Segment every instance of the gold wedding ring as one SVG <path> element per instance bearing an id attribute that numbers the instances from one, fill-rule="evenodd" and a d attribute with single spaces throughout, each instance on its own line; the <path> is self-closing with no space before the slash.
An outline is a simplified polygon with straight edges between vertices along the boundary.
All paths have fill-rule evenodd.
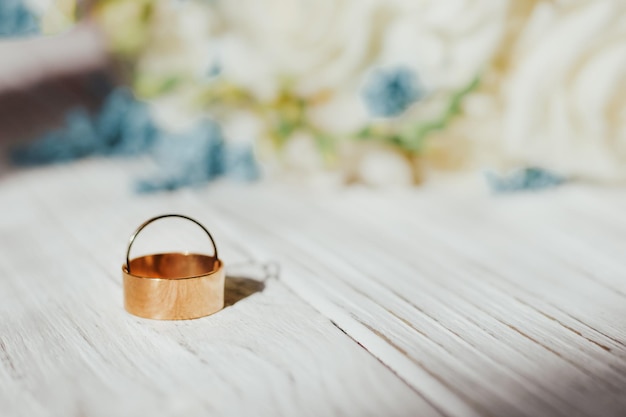
<path id="1" fill-rule="evenodd" d="M 215 242 L 209 231 L 201 224 L 195 220 L 183 215 L 173 214 L 166 214 L 149 219 L 137 228 L 130 238 L 126 255 L 126 262 L 122 267 L 124 286 L 124 300 L 126 311 L 140 317 L 165 320 L 179 320 L 203 317 L 215 313 L 224 307 L 224 282 L 225 278 L 223 262 L 219 259 Z M 138 234 L 147 226 L 158 219 L 177 217 L 193 222 L 205 231 L 213 246 L 213 255 L 186 253 L 163 253 L 143 256 L 129 260 L 131 248 Z"/>

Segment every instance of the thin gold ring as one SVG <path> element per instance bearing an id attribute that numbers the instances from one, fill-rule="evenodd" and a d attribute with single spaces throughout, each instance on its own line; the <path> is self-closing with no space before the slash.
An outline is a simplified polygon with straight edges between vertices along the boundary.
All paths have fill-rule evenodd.
<path id="1" fill-rule="evenodd" d="M 130 254 L 131 248 L 136 238 L 141 231 L 150 224 L 160 219 L 173 217 L 180 218 L 190 221 L 194 223 L 198 226 L 206 233 L 209 238 L 211 242 L 213 247 L 214 256 L 217 260 L 219 258 L 216 244 L 213 237 L 206 227 L 205 227 L 199 222 L 194 219 L 184 215 L 178 214 L 164 214 L 152 218 L 146 221 L 138 227 L 134 233 L 130 236 L 126 254 L 126 265 L 129 272 L 130 272 L 129 258 Z"/>

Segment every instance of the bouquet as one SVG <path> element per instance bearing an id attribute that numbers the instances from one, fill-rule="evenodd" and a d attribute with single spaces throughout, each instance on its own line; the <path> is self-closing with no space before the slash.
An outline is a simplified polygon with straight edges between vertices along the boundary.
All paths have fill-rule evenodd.
<path id="1" fill-rule="evenodd" d="M 478 0 L 453 2 L 398 0 L 325 0 L 310 2 L 287 0 L 244 1 L 179 1 L 111 0 L 99 4 L 94 14 L 110 37 L 113 53 L 123 60 L 134 90 L 141 98 L 149 100 L 159 123 L 168 129 L 184 131 L 208 116 L 220 125 L 227 140 L 250 143 L 268 174 L 312 181 L 343 183 L 356 181 L 376 185 L 409 184 L 421 182 L 428 166 L 462 167 L 467 146 L 461 137 L 441 137 L 462 113 L 463 99 L 478 88 L 506 33 L 507 1 Z"/>
<path id="2" fill-rule="evenodd" d="M 521 176 L 503 181 L 492 175 L 491 184 L 502 189 L 555 184 L 566 178 L 611 182 L 626 180 L 626 2 L 619 0 L 323 0 L 103 0 L 92 4 L 85 13 L 101 27 L 134 95 L 145 101 L 158 127 L 179 136 L 183 147 L 204 130 L 230 145 L 251 149 L 267 176 L 327 184 L 363 183 L 380 186 L 416 184 L 442 170 L 508 169 L 523 168 Z M 62 27 L 77 10 L 72 0 L 62 0 L 62 12 L 46 19 L 51 27 Z"/>

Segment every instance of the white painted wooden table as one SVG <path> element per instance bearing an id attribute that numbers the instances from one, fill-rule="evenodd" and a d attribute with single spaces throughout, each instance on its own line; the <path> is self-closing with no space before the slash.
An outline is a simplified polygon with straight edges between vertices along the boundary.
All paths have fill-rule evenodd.
<path id="1" fill-rule="evenodd" d="M 569 186 L 545 193 L 495 197 L 430 189 L 402 191 L 370 191 L 352 188 L 342 193 L 316 193 L 275 186 L 220 183 L 198 190 L 137 197 L 130 192 L 130 180 L 141 170 L 128 162 L 88 161 L 80 164 L 7 174 L 0 182 L 0 416 L 442 416 L 626 416 L 626 193 L 622 190 Z M 122 308 L 121 267 L 128 235 L 146 218 L 166 212 L 179 212 L 197 218 L 213 231 L 228 269 L 227 298 L 230 306 L 209 318 L 181 322 L 151 321 L 130 316 Z M 198 230 L 179 220 L 163 220 L 139 238 L 135 255 L 166 250 L 202 250 L 209 247 Z"/>

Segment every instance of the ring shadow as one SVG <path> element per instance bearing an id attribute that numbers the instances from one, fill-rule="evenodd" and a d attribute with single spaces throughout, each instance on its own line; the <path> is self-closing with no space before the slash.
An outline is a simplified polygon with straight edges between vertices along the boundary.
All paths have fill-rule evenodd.
<path id="1" fill-rule="evenodd" d="M 224 307 L 229 307 L 246 298 L 256 293 L 263 291 L 265 287 L 265 282 L 260 281 L 249 278 L 237 276 L 227 276 L 225 280 Z"/>

